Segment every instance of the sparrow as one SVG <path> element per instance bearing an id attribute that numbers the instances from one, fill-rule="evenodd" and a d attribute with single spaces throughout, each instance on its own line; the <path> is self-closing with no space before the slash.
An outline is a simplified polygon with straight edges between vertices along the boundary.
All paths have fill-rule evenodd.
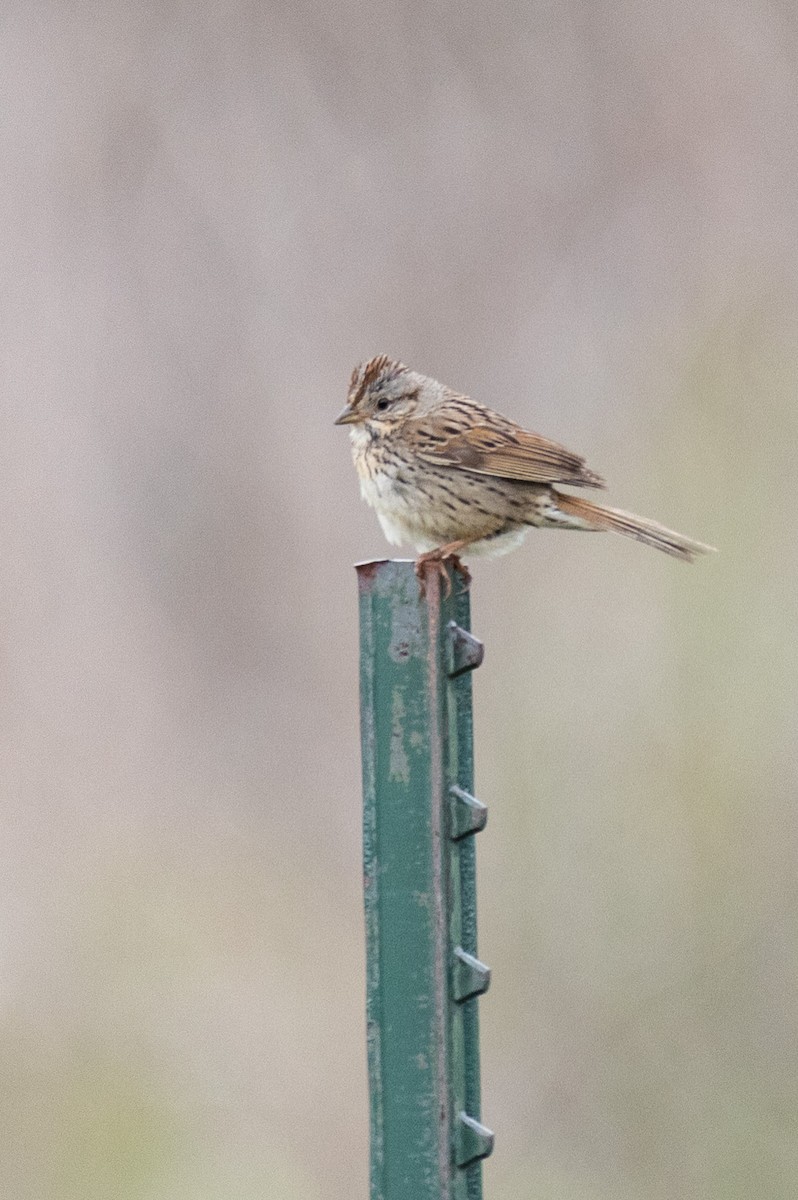
<path id="1" fill-rule="evenodd" d="M 600 532 L 611 531 L 636 539 L 687 563 L 714 548 L 669 529 L 654 521 L 562 491 L 559 486 L 604 488 L 604 479 L 586 466 L 583 458 L 555 442 L 528 430 L 467 396 L 382 354 L 356 367 L 351 376 L 347 402 L 334 424 L 349 426 L 352 452 L 363 498 L 374 509 L 389 543 L 412 545 L 417 552 L 416 573 L 423 587 L 425 564 L 434 564 L 449 583 L 444 564 L 448 561 L 468 577 L 459 556 L 465 549 L 471 554 L 502 554 L 517 547 L 532 527 Z"/>

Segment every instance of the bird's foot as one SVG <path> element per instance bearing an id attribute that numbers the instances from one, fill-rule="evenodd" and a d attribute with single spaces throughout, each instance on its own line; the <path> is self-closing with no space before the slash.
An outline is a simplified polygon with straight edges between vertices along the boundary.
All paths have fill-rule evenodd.
<path id="1" fill-rule="evenodd" d="M 460 574 L 464 582 L 464 591 L 471 580 L 470 572 L 460 559 L 458 553 L 465 543 L 461 542 L 456 542 L 438 548 L 420 555 L 415 564 L 415 572 L 419 582 L 421 597 L 426 595 L 426 570 L 427 564 L 434 565 L 445 585 L 445 598 L 449 597 L 451 593 L 451 581 L 447 568 L 447 562 Z"/>

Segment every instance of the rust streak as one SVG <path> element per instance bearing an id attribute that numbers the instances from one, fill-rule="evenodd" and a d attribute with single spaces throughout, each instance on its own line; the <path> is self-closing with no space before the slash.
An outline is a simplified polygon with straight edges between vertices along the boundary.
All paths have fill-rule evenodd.
<path id="1" fill-rule="evenodd" d="M 434 972 L 438 1100 L 438 1147 L 440 1179 L 442 1187 L 441 1200 L 451 1200 L 450 1102 L 448 1086 L 447 987 L 447 931 L 445 881 L 443 875 L 443 828 L 444 771 L 440 700 L 439 695 L 441 687 L 439 653 L 441 630 L 441 576 L 436 563 L 428 563 L 425 568 L 426 602 L 428 613 L 428 691 L 433 719 L 430 740 L 430 792 L 433 865 L 433 916 L 435 945 Z"/>

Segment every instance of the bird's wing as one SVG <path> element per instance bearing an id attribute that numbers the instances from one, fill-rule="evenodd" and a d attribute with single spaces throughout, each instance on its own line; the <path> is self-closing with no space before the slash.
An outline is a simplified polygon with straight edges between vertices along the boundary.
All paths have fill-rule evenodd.
<path id="1" fill-rule="evenodd" d="M 584 459 L 557 443 L 513 425 L 473 424 L 452 432 L 453 426 L 438 415 L 418 421 L 415 433 L 418 453 L 428 463 L 453 467 L 484 475 L 533 483 L 555 483 L 599 487 L 605 486 L 602 478 L 585 466 Z"/>

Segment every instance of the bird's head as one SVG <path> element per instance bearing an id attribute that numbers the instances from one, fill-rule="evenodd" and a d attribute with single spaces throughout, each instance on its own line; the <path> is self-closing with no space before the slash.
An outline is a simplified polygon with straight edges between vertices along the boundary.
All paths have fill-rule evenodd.
<path id="1" fill-rule="evenodd" d="M 335 420 L 335 424 L 356 426 L 365 425 L 376 433 L 384 433 L 414 414 L 419 410 L 425 378 L 399 362 L 392 360 L 387 355 L 380 355 L 356 367 L 352 374 L 346 406 Z"/>

